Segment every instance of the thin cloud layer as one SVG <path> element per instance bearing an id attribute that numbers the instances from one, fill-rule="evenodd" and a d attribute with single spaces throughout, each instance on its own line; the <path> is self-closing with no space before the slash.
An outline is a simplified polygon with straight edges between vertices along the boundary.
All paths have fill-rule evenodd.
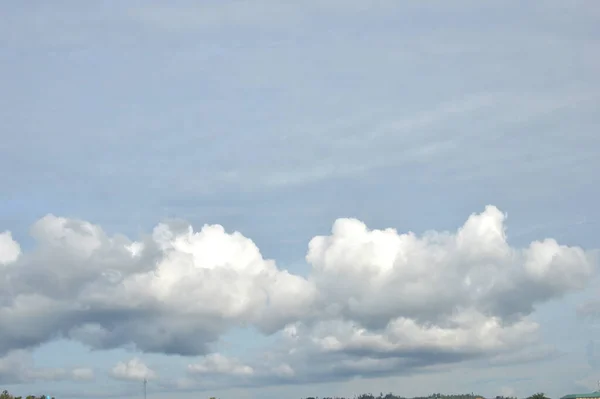
<path id="1" fill-rule="evenodd" d="M 359 375 L 368 376 L 425 371 L 437 365 L 475 359 L 517 359 L 523 348 L 537 341 L 538 324 L 528 317 L 539 304 L 583 288 L 595 271 L 596 257 L 581 248 L 562 245 L 552 239 L 532 242 L 524 248 L 513 248 L 507 240 L 506 215 L 492 205 L 473 215 L 455 232 L 398 233 L 395 229 L 372 230 L 356 219 L 337 219 L 329 235 L 315 237 L 309 242 L 306 260 L 312 268 L 307 278 L 292 274 L 262 256 L 254 242 L 238 232 L 229 233 L 220 225 L 205 225 L 198 231 L 182 223 L 161 223 L 150 234 L 135 241 L 121 235 L 108 236 L 100 227 L 84 221 L 48 215 L 35 223 L 30 231 L 37 244 L 24 254 L 8 232 L 3 234 L 0 257 L 4 262 L 0 269 L 0 325 L 0 349 L 3 353 L 33 347 L 62 336 L 98 349 L 134 346 L 138 351 L 203 357 L 189 363 L 187 377 L 173 386 L 189 386 L 201 376 L 226 376 L 245 384 L 330 380 Z M 230 328 L 250 324 L 266 334 L 279 333 L 277 342 L 264 358 L 244 361 L 211 352 L 211 344 Z M 158 377 L 138 359 L 117 364 L 110 374 L 115 378 L 130 380 Z"/>
<path id="2" fill-rule="evenodd" d="M 23 350 L 13 350 L 0 358 L 0 383 L 5 384 L 19 384 L 34 383 L 40 381 L 48 382 L 55 381 L 63 381 L 67 380 L 81 382 L 92 381 L 95 377 L 93 368 L 79 367 L 70 369 L 64 368 L 36 368 L 30 352 Z"/>
<path id="3" fill-rule="evenodd" d="M 202 361 L 196 364 L 190 364 L 188 367 L 188 371 L 192 374 L 208 375 L 213 374 L 221 374 L 247 376 L 254 374 L 254 369 L 251 367 L 243 364 L 237 359 L 231 359 L 218 353 L 216 353 L 205 357 Z"/>

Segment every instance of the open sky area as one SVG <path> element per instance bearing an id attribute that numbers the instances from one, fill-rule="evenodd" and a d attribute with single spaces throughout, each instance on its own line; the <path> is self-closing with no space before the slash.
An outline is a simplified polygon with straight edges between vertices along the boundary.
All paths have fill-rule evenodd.
<path id="1" fill-rule="evenodd" d="M 541 391 L 552 397 L 597 390 L 600 377 L 600 207 L 600 3 L 592 0 L 488 1 L 304 0 L 5 1 L 0 3 L 0 387 L 18 395 L 45 393 L 60 398 L 138 398 L 146 378 L 148 398 L 266 399 L 390 392 L 410 396 L 439 392 L 526 396 Z"/>

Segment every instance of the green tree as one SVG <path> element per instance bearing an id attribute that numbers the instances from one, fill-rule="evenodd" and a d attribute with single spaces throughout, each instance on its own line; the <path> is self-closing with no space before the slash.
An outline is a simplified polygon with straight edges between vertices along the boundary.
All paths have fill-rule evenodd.
<path id="1" fill-rule="evenodd" d="M 544 393 L 540 392 L 538 393 L 536 393 L 528 397 L 527 399 L 550 399 Z"/>

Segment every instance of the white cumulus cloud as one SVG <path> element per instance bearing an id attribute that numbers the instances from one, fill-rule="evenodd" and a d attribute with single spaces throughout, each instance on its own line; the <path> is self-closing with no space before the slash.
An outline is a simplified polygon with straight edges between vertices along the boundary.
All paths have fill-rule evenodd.
<path id="1" fill-rule="evenodd" d="M 263 256 L 252 240 L 237 232 L 227 232 L 221 225 L 206 225 L 197 231 L 182 222 L 161 223 L 149 234 L 134 240 L 122 235 L 107 235 L 100 227 L 88 222 L 49 215 L 36 222 L 31 231 L 37 245 L 23 254 L 8 232 L 3 234 L 2 259 L 11 259 L 10 267 L 0 267 L 0 325 L 0 353 L 37 346 L 61 335 L 98 349 L 134 346 L 140 351 L 201 357 L 190 363 L 184 385 L 206 374 L 236 379 L 242 384 L 257 384 L 272 381 L 315 381 L 348 377 L 408 373 L 438 365 L 474 359 L 494 359 L 498 362 L 517 361 L 526 346 L 536 343 L 538 326 L 529 316 L 539 304 L 583 288 L 595 271 L 597 260 L 593 252 L 561 244 L 549 238 L 519 248 L 509 245 L 505 214 L 492 205 L 472 215 L 455 231 L 429 231 L 419 235 L 394 229 L 371 229 L 357 219 L 337 219 L 328 235 L 314 237 L 309 242 L 306 260 L 310 270 L 306 277 L 290 273 Z M 260 359 L 232 359 L 211 351 L 211 346 L 226 330 L 247 324 L 266 334 L 277 333 L 274 346 Z M 110 373 L 116 378 L 138 380 L 156 375 L 138 359 L 118 364 Z M 86 372 L 74 373 L 83 378 Z"/>
<path id="2" fill-rule="evenodd" d="M 15 262 L 21 254 L 21 249 L 19 244 L 15 241 L 13 239 L 11 232 L 7 231 L 0 234 L 0 265 L 6 265 Z"/>
<path id="3" fill-rule="evenodd" d="M 420 237 L 412 233 L 399 234 L 395 229 L 369 230 L 362 222 L 352 219 L 339 219 L 334 224 L 331 235 L 315 237 L 310 242 L 307 260 L 313 267 L 312 277 L 315 282 L 325 311 L 375 327 L 382 327 L 398 317 L 408 318 L 420 324 L 432 322 L 439 326 L 456 325 L 457 318 L 472 317 L 476 314 L 504 318 L 532 313 L 534 304 L 583 287 L 594 270 L 594 257 L 580 248 L 560 245 L 554 240 L 535 241 L 523 249 L 513 248 L 508 244 L 505 226 L 505 215 L 495 207 L 489 205 L 482 213 L 471 215 L 463 226 L 454 233 L 431 231 Z"/>
<path id="4" fill-rule="evenodd" d="M 437 364 L 485 357 L 506 360 L 511 352 L 519 352 L 539 339 L 537 335 L 538 325 L 528 317 L 538 304 L 582 288 L 595 271 L 596 257 L 581 248 L 564 246 L 551 239 L 532 242 L 523 249 L 509 246 L 505 222 L 507 216 L 494 206 L 487 206 L 483 212 L 471 215 L 464 224 L 454 232 L 429 231 L 420 236 L 413 233 L 398 233 L 395 229 L 371 230 L 363 223 L 354 219 L 340 219 L 335 222 L 330 235 L 314 237 L 310 242 L 306 260 L 313 268 L 309 279 L 316 285 L 318 296 L 310 316 L 287 326 L 285 332 L 287 351 L 298 370 L 310 358 L 311 368 L 304 367 L 306 373 L 314 373 L 365 374 L 417 369 Z M 336 367 L 320 367 L 324 362 L 314 362 L 319 357 L 337 362 Z M 362 367 L 370 362 L 374 366 L 368 370 L 358 371 L 356 364 Z"/>
<path id="5" fill-rule="evenodd" d="M 138 358 L 133 358 L 126 362 L 118 362 L 110 371 L 110 375 L 116 379 L 128 381 L 142 381 L 145 379 L 155 379 L 157 376 L 156 372 L 151 369 Z"/>
<path id="6" fill-rule="evenodd" d="M 254 242 L 239 233 L 227 233 L 221 225 L 205 226 L 197 233 L 190 227 L 177 224 L 159 224 L 151 234 L 136 242 L 120 235 L 109 236 L 98 226 L 86 222 L 49 215 L 36 222 L 31 231 L 38 246 L 13 267 L 0 269 L 0 297 L 6 297 L 6 305 L 0 308 L 0 323 L 12 326 L 0 332 L 0 352 L 10 349 L 30 347 L 46 341 L 59 334 L 78 340 L 95 348 L 113 348 L 133 343 L 141 351 L 185 354 L 204 354 L 208 345 L 229 327 L 246 323 L 252 324 L 267 332 L 272 332 L 301 317 L 308 309 L 315 295 L 314 287 L 306 280 L 278 268 L 273 260 L 264 260 Z"/>

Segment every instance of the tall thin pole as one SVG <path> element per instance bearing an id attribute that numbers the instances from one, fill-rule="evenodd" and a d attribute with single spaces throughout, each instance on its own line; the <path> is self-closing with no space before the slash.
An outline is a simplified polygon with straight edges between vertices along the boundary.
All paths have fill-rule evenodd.
<path id="1" fill-rule="evenodd" d="M 144 394 L 144 399 L 147 399 L 147 380 L 145 377 L 143 382 Z"/>

